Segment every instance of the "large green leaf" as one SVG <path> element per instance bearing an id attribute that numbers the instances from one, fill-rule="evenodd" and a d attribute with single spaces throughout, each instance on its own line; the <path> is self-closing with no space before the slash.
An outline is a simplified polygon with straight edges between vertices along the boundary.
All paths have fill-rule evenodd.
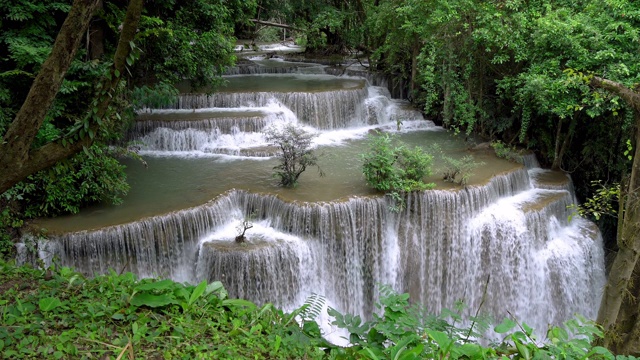
<path id="1" fill-rule="evenodd" d="M 205 280 L 203 280 L 192 292 L 188 302 L 188 303 L 190 307 L 206 290 L 207 284 Z"/>
<path id="2" fill-rule="evenodd" d="M 505 333 L 514 328 L 517 324 L 513 321 L 511 319 L 505 318 L 502 322 L 501 324 L 497 325 L 494 329 L 495 332 L 500 334 Z"/>
<path id="3" fill-rule="evenodd" d="M 224 306 L 239 307 L 246 307 L 250 309 L 255 309 L 257 306 L 252 302 L 247 300 L 241 299 L 227 299 L 222 302 L 223 307 Z"/>
<path id="4" fill-rule="evenodd" d="M 62 304 L 60 300 L 58 298 L 54 297 L 50 297 L 46 298 L 40 299 L 39 303 L 39 307 L 42 312 L 47 312 L 52 310 L 56 308 Z"/>
<path id="5" fill-rule="evenodd" d="M 131 305 L 138 306 L 161 307 L 175 302 L 173 296 L 166 294 L 155 295 L 143 292 L 135 294 L 131 300 Z"/>
<path id="6" fill-rule="evenodd" d="M 171 289 L 175 286 L 175 282 L 171 280 L 163 280 L 159 281 L 155 281 L 150 283 L 142 284 L 136 287 L 137 292 L 138 291 L 155 290 L 167 290 Z"/>

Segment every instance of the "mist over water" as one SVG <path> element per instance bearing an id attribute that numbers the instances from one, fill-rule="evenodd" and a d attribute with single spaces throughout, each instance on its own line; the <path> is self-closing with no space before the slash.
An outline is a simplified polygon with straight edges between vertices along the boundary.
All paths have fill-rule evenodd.
<path id="1" fill-rule="evenodd" d="M 128 163 L 132 191 L 121 207 L 94 207 L 76 216 L 44 221 L 40 224 L 53 232 L 40 246 L 43 259 L 57 258 L 59 262 L 90 275 L 125 269 L 144 277 L 155 276 L 190 282 L 221 280 L 231 295 L 261 303 L 270 302 L 289 309 L 300 305 L 312 293 L 323 295 L 339 310 L 368 317 L 375 310 L 374 303 L 378 299 L 377 284 L 388 284 L 437 313 L 463 299 L 472 315 L 480 305 L 486 287 L 486 298 L 481 309 L 499 319 L 510 314 L 543 332 L 549 324 L 558 324 L 578 313 L 594 319 L 605 279 L 602 240 L 594 224 L 575 216 L 570 223 L 568 206 L 576 202 L 570 179 L 565 175 L 540 169 L 534 158 L 525 158 L 525 166 L 506 162 L 485 151 L 471 153 L 486 165 L 476 169 L 469 186 L 461 188 L 443 184 L 439 172 L 428 178 L 439 186 L 434 190 L 408 194 L 404 211 L 391 212 L 392 200 L 369 190 L 363 181 L 359 154 L 366 152 L 366 137 L 373 128 L 397 134 L 405 143 L 426 147 L 437 142 L 450 156 L 459 157 L 469 154 L 465 144 L 421 116 L 405 102 L 391 98 L 387 88 L 372 86 L 362 78 L 311 75 L 282 76 L 282 83 L 269 87 L 277 75 L 247 77 L 224 92 L 212 94 L 183 94 L 174 109 L 155 109 L 142 114 L 128 138 L 140 141 L 142 152 L 148 158 L 149 170 Z M 278 189 L 270 171 L 277 161 L 262 132 L 268 127 L 295 123 L 319 134 L 313 142 L 327 176 L 320 179 L 313 169 L 306 170 L 297 189 Z M 243 220 L 251 221 L 246 243 L 238 244 L 233 241 Z M 253 82 L 258 92 L 244 88 Z"/>

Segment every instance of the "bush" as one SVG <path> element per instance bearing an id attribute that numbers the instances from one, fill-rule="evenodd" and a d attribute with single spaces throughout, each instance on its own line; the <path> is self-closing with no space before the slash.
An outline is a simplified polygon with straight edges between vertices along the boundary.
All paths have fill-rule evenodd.
<path id="1" fill-rule="evenodd" d="M 423 182 L 424 177 L 431 175 L 432 156 L 424 152 L 421 148 L 417 147 L 410 149 L 403 144 L 397 142 L 394 137 L 387 134 L 378 134 L 369 138 L 369 152 L 362 155 L 363 161 L 363 171 L 367 184 L 379 191 L 390 192 L 404 192 L 434 188 L 435 184 L 427 184 Z"/>
<path id="2" fill-rule="evenodd" d="M 9 359 L 117 359 L 321 359 L 328 344 L 321 336 L 317 323 L 310 321 L 299 322 L 294 318 L 304 312 L 300 309 L 288 315 L 271 304 L 258 306 L 247 300 L 230 298 L 220 282 L 207 283 L 203 281 L 197 285 L 180 284 L 169 280 L 136 279 L 130 272 L 120 275 L 114 273 L 88 279 L 68 268 L 40 270 L 14 266 L 0 261 L 0 286 L 3 290 L 0 306 L 3 311 L 3 324 L 0 328 L 0 358 Z"/>
<path id="3" fill-rule="evenodd" d="M 418 147 L 410 149 L 388 134 L 378 134 L 369 138 L 369 152 L 362 155 L 363 161 L 363 173 L 368 185 L 379 191 L 383 191 L 395 201 L 397 205 L 390 207 L 394 211 L 401 211 L 405 206 L 403 193 L 431 189 L 436 185 L 432 183 L 427 184 L 423 181 L 425 177 L 431 175 L 431 166 L 433 157 Z"/>
<path id="4" fill-rule="evenodd" d="M 299 176 L 305 171 L 307 167 L 316 166 L 321 176 L 324 175 L 317 163 L 318 159 L 311 147 L 311 142 L 316 135 L 305 130 L 301 127 L 293 124 L 288 124 L 281 128 L 272 127 L 266 130 L 266 140 L 279 147 L 281 151 L 279 158 L 280 164 L 274 167 L 274 176 L 280 178 L 279 185 L 286 187 L 293 187 L 297 186 Z"/>
<path id="5" fill-rule="evenodd" d="M 105 146 L 94 145 L 66 161 L 56 164 L 52 168 L 38 172 L 15 186 L 12 190 L 18 196 L 24 212 L 24 216 L 28 218 L 43 216 L 54 216 L 65 213 L 77 213 L 81 207 L 98 202 L 106 202 L 117 204 L 122 203 L 122 196 L 126 195 L 129 189 L 124 171 L 125 166 L 120 164 L 109 152 Z"/>
<path id="6" fill-rule="evenodd" d="M 454 183 L 462 186 L 466 186 L 471 176 L 473 176 L 472 170 L 485 164 L 482 162 L 475 162 L 473 155 L 466 155 L 459 159 L 453 158 L 442 154 L 442 159 L 444 163 L 444 170 L 443 178 L 445 181 Z"/>
<path id="7" fill-rule="evenodd" d="M 484 162 L 476 162 L 472 155 L 466 155 L 459 159 L 446 155 L 438 145 L 434 144 L 430 148 L 432 152 L 438 154 L 443 164 L 443 166 L 437 170 L 443 173 L 443 181 L 455 183 L 462 186 L 466 186 L 471 176 L 473 176 L 472 171 L 476 168 L 485 164 Z"/>
<path id="8" fill-rule="evenodd" d="M 491 146 L 494 150 L 495 154 L 500 158 L 502 158 L 512 162 L 519 163 L 523 163 L 522 154 L 515 147 L 504 144 L 502 141 L 498 140 L 497 141 L 491 142 Z"/>
<path id="9" fill-rule="evenodd" d="M 494 327 L 490 318 L 480 315 L 466 321 L 461 314 L 464 306 L 459 302 L 454 310 L 443 310 L 441 315 L 428 314 L 422 305 L 410 303 L 408 294 L 399 294 L 384 285 L 376 306 L 379 310 L 370 321 L 329 308 L 328 313 L 335 318 L 333 324 L 348 331 L 350 346 L 342 347 L 327 343 L 316 321 L 325 299 L 317 295 L 310 296 L 303 306 L 288 314 L 270 304 L 258 306 L 247 300 L 230 298 L 220 282 L 193 285 L 176 283 L 170 280 L 136 279 L 132 273 L 104 275 L 89 279 L 65 267 L 44 270 L 19 267 L 0 261 L 0 286 L 3 290 L 3 297 L 0 301 L 3 311 L 3 324 L 0 328 L 0 358 L 97 358 L 184 359 L 198 358 L 253 359 L 605 359 L 633 360 L 632 356 L 613 356 L 607 349 L 592 345 L 593 340 L 603 337 L 601 329 L 590 321 L 579 317 L 567 322 L 564 327 L 550 327 L 547 333 L 548 341 L 536 341 L 533 329 L 526 324 L 506 319 Z M 487 346 L 486 332 L 491 329 L 503 339 Z"/>
<path id="10" fill-rule="evenodd" d="M 473 317 L 471 322 L 463 320 L 461 313 L 465 305 L 459 302 L 454 310 L 443 310 L 440 316 L 427 313 L 423 307 L 417 304 L 410 305 L 408 294 L 399 294 L 388 287 L 382 287 L 380 301 L 376 305 L 380 310 L 380 315 L 374 313 L 372 321 L 363 322 L 359 316 L 344 315 L 333 309 L 329 309 L 329 314 L 335 318 L 334 325 L 349 330 L 350 347 L 332 349 L 332 355 L 346 359 L 543 359 L 636 359 L 631 356 L 614 356 L 605 348 L 592 345 L 593 340 L 601 338 L 603 334 L 600 328 L 591 321 L 580 317 L 570 320 L 562 327 L 550 327 L 547 333 L 548 341 L 537 341 L 532 328 L 526 324 L 506 319 L 494 327 L 490 318 L 482 315 Z M 480 344 L 487 343 L 486 334 L 490 328 L 503 339 L 486 347 Z M 471 325 L 457 325 L 466 323 Z"/>

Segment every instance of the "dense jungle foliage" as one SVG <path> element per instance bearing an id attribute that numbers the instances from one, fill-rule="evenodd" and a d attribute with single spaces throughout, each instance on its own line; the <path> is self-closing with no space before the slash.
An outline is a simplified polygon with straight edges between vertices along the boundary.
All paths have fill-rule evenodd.
<path id="1" fill-rule="evenodd" d="M 640 295 L 640 286 L 631 280 L 640 250 L 637 189 L 640 185 L 637 136 L 640 113 L 640 54 L 639 50 L 640 4 L 637 0 L 502 0 L 482 1 L 456 0 L 312 0 L 299 2 L 278 0 L 198 0 L 141 2 L 71 0 L 0 0 L 0 253 L 11 255 L 13 241 L 26 218 L 73 212 L 93 201 L 118 202 L 128 189 L 122 167 L 114 157 L 135 154 L 121 139 L 137 107 L 171 102 L 176 93 L 173 83 L 188 78 L 195 86 L 217 84 L 224 69 L 234 63 L 234 35 L 257 37 L 262 30 L 281 37 L 280 30 L 264 29 L 259 20 L 287 24 L 288 32 L 313 55 L 348 56 L 372 70 L 405 80 L 410 99 L 430 117 L 450 129 L 477 141 L 489 140 L 534 151 L 544 165 L 571 173 L 581 200 L 593 196 L 604 203 L 595 217 L 606 237 L 607 250 L 628 254 L 620 258 L 625 270 L 607 290 L 615 289 L 615 305 L 605 302 L 615 318 L 622 303 L 632 307 L 634 296 Z M 605 335 L 614 340 L 620 352 L 640 352 L 638 344 L 626 340 L 640 338 L 640 318 L 637 309 L 625 314 L 623 337 Z M 616 213 L 618 198 L 625 199 Z M 606 328 L 615 320 L 602 320 Z M 67 16 L 75 20 L 62 26 Z"/>
<path id="2" fill-rule="evenodd" d="M 381 300 L 377 305 L 379 312 L 369 321 L 328 308 L 334 318 L 333 326 L 354 345 L 343 347 L 331 344 L 321 336 L 323 332 L 316 321 L 325 304 L 324 298 L 314 295 L 308 298 L 305 304 L 289 313 L 268 304 L 258 305 L 245 300 L 228 298 L 225 290 L 219 282 L 188 285 L 166 280 L 138 280 L 131 273 L 119 274 L 114 273 L 89 279 L 67 268 L 41 270 L 19 267 L 0 261 L 0 316 L 4 326 L 0 327 L 0 353 L 3 358 L 104 359 L 308 359 L 523 359 L 540 358 L 573 359 L 635 359 L 627 356 L 614 357 L 607 349 L 591 345 L 590 341 L 601 336 L 601 331 L 592 323 L 583 319 L 571 320 L 564 328 L 555 327 L 548 329 L 546 343 L 536 338 L 531 327 L 507 319 L 494 326 L 487 317 L 477 316 L 472 323 L 464 325 L 457 309 L 444 311 L 440 316 L 427 315 L 420 306 L 410 305 L 408 294 L 398 294 L 386 287 L 381 288 Z M 483 346 L 477 341 L 491 328 L 499 339 Z"/>

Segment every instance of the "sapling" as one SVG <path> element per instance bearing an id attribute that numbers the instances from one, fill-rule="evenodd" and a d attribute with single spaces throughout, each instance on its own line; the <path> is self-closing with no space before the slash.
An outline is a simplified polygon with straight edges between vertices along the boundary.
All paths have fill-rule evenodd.
<path id="1" fill-rule="evenodd" d="M 318 164 L 318 159 L 311 147 L 312 140 L 316 135 L 294 124 L 288 124 L 281 128 L 273 127 L 266 129 L 266 140 L 279 147 L 281 151 L 279 157 L 280 163 L 274 167 L 274 176 L 280 178 L 280 185 L 286 187 L 295 187 L 298 183 L 299 176 L 310 166 L 317 166 L 320 176 L 324 175 Z"/>

